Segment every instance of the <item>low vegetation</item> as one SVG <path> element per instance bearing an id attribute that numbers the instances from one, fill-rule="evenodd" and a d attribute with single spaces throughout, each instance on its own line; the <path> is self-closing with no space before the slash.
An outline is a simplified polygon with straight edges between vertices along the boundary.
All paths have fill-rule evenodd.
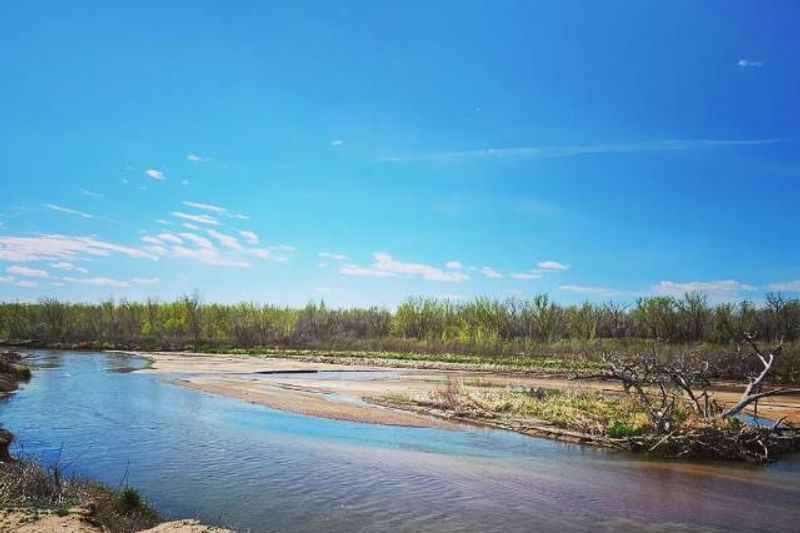
<path id="1" fill-rule="evenodd" d="M 764 341 L 784 340 L 784 354 L 772 370 L 773 379 L 788 383 L 800 381 L 800 300 L 768 293 L 762 306 L 747 301 L 712 306 L 702 293 L 688 293 L 682 299 L 669 296 L 642 298 L 629 307 L 614 303 L 561 306 L 542 295 L 529 299 L 489 300 L 482 297 L 465 303 L 443 299 L 411 298 L 392 311 L 378 308 L 356 309 L 331 309 L 320 303 L 297 309 L 247 303 L 228 305 L 201 303 L 197 297 L 185 297 L 173 302 L 108 301 L 98 304 L 78 304 L 45 299 L 37 303 L 0 303 L 0 343 L 70 348 L 230 352 L 267 354 L 289 350 L 313 350 L 307 356 L 357 357 L 427 362 L 432 361 L 522 369 L 572 371 L 580 367 L 597 368 L 602 353 L 613 352 L 633 355 L 650 351 L 655 343 L 662 357 L 690 353 L 710 362 L 719 377 L 734 378 L 741 373 L 739 351 L 743 332 L 751 332 Z"/>
<path id="2" fill-rule="evenodd" d="M 426 405 L 445 410 L 454 414 L 490 418 L 502 417 L 535 419 L 565 429 L 573 430 L 596 436 L 613 436 L 636 435 L 646 432 L 650 427 L 649 419 L 639 404 L 629 398 L 610 396 L 587 390 L 576 390 L 532 389 L 524 387 L 499 387 L 482 383 L 467 385 L 463 380 L 449 381 L 448 386 L 434 390 L 429 396 L 409 400 L 419 405 Z"/>
<path id="3" fill-rule="evenodd" d="M 739 400 L 726 407 L 717 402 L 711 389 L 711 364 L 692 358 L 674 358 L 668 361 L 653 354 L 643 354 L 633 357 L 612 353 L 602 355 L 603 369 L 597 374 L 575 375 L 576 379 L 601 379 L 622 384 L 622 394 L 611 394 L 582 389 L 564 391 L 510 387 L 503 388 L 477 379 L 469 382 L 451 380 L 445 387 L 414 397 L 397 395 L 384 398 L 382 402 L 403 408 L 423 408 L 434 414 L 480 422 L 524 432 L 530 432 L 668 457 L 688 457 L 747 461 L 754 463 L 766 463 L 783 454 L 800 451 L 800 432 L 781 420 L 765 425 L 761 423 L 749 424 L 741 416 L 748 410 L 757 421 L 759 400 L 778 395 L 800 395 L 800 388 L 769 385 L 769 375 L 781 353 L 781 346 L 762 351 L 751 334 L 744 338 L 751 351 L 742 359 L 755 361 L 759 367 L 742 375 L 746 386 Z"/>
<path id="4" fill-rule="evenodd" d="M 797 448 L 797 433 L 779 422 L 769 429 L 742 425 L 738 417 L 745 410 L 757 411 L 758 399 L 779 393 L 794 393 L 795 389 L 775 390 L 775 385 L 800 383 L 800 300 L 769 293 L 761 306 L 748 301 L 711 306 L 704 295 L 694 292 L 683 296 L 642 298 L 629 307 L 612 303 L 559 306 L 543 294 L 528 300 L 512 299 L 501 302 L 480 298 L 470 302 L 413 298 L 394 309 L 331 309 L 320 303 L 296 309 L 250 304 L 202 304 L 197 297 L 185 297 L 172 303 L 113 301 L 96 304 L 75 304 L 46 299 L 34 304 L 0 304 L 0 337 L 11 343 L 70 348 L 228 352 L 341 363 L 432 368 L 462 368 L 516 372 L 557 373 L 583 379 L 597 377 L 622 383 L 626 395 L 606 398 L 592 393 L 548 392 L 536 396 L 488 387 L 463 387 L 419 401 L 455 413 L 468 408 L 470 416 L 526 418 L 616 444 L 674 456 L 710 456 L 765 462 L 777 454 Z M 746 391 L 738 405 L 723 410 L 709 393 L 712 378 L 746 383 Z M 754 341 L 780 343 L 780 349 L 761 354 Z"/>
<path id="5" fill-rule="evenodd" d="M 157 512 L 142 500 L 138 493 L 131 487 L 115 489 L 96 482 L 75 477 L 65 476 L 57 464 L 48 469 L 34 461 L 26 460 L 17 460 L 0 464 L 0 508 L 26 512 L 32 522 L 47 513 L 64 515 L 75 512 L 78 507 L 83 520 L 106 531 L 125 533 L 143 530 L 157 525 L 162 520 Z"/>

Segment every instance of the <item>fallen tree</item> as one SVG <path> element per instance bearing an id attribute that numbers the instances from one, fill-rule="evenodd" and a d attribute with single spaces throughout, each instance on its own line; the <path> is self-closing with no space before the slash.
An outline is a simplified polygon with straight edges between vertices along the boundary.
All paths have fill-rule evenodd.
<path id="1" fill-rule="evenodd" d="M 751 351 L 745 358 L 743 368 L 752 368 L 741 376 L 747 383 L 741 396 L 733 405 L 725 406 L 717 401 L 710 390 L 713 371 L 709 362 L 686 356 L 664 361 L 654 353 L 632 357 L 614 353 L 602 354 L 604 371 L 592 375 L 576 376 L 577 379 L 600 379 L 619 382 L 626 394 L 635 398 L 650 418 L 652 430 L 649 434 L 628 438 L 630 448 L 664 456 L 739 459 L 755 463 L 765 463 L 781 454 L 800 451 L 800 432 L 782 419 L 764 426 L 758 417 L 758 401 L 764 398 L 781 395 L 800 395 L 800 388 L 768 386 L 770 373 L 782 350 L 782 343 L 766 351 L 759 347 L 753 335 L 744 334 L 744 343 Z M 747 411 L 753 414 L 749 421 L 744 415 Z"/>

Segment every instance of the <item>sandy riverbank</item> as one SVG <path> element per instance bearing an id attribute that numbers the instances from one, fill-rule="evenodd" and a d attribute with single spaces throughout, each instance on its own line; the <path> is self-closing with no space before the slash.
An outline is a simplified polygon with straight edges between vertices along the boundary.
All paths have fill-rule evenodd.
<path id="1" fill-rule="evenodd" d="M 107 530 L 95 524 L 84 508 L 79 507 L 63 512 L 57 513 L 53 511 L 37 509 L 6 509 L 0 510 L 0 532 L 32 533 L 103 533 Z M 194 520 L 179 520 L 161 524 L 153 528 L 141 531 L 140 533 L 233 533 L 228 529 L 206 526 Z"/>
<path id="2" fill-rule="evenodd" d="M 458 370 L 394 368 L 304 361 L 295 359 L 243 355 L 134 352 L 153 361 L 151 367 L 140 372 L 163 374 L 181 374 L 175 382 L 188 388 L 235 398 L 289 412 L 338 420 L 418 427 L 446 427 L 450 422 L 420 413 L 383 407 L 368 400 L 392 394 L 410 394 L 425 393 L 446 383 L 448 379 L 462 379 L 468 382 L 478 380 L 483 384 L 552 388 L 560 389 L 589 388 L 613 394 L 621 393 L 621 387 L 613 383 L 572 381 L 562 377 Z M 762 400 L 758 415 L 772 419 L 786 418 L 790 423 L 800 423 L 800 397 L 778 396 Z M 733 403 L 740 394 L 731 384 L 721 384 L 715 394 L 720 401 Z"/>

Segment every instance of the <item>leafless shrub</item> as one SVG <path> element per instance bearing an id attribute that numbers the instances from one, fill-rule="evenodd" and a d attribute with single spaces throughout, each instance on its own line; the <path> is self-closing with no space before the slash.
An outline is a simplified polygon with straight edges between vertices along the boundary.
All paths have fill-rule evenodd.
<path id="1" fill-rule="evenodd" d="M 449 377 L 446 385 L 435 390 L 433 396 L 443 408 L 457 415 L 463 414 L 470 410 L 472 405 L 465 385 L 462 379 Z"/>
<path id="2" fill-rule="evenodd" d="M 728 459 L 739 459 L 759 463 L 767 462 L 774 455 L 800 449 L 800 433 L 778 421 L 769 427 L 754 427 L 741 423 L 738 417 L 746 408 L 753 406 L 756 417 L 758 401 L 769 396 L 800 394 L 800 388 L 781 387 L 768 389 L 767 384 L 770 371 L 781 352 L 781 344 L 770 350 L 762 351 L 751 334 L 746 334 L 744 340 L 753 352 L 747 358 L 760 362 L 760 369 L 743 374 L 742 378 L 747 380 L 747 385 L 740 399 L 732 406 L 724 408 L 713 397 L 710 378 L 714 374 L 709 363 L 695 357 L 682 356 L 663 361 L 654 353 L 632 357 L 614 353 L 604 354 L 602 360 L 605 367 L 603 371 L 583 378 L 601 378 L 621 383 L 625 392 L 635 397 L 647 412 L 658 438 L 652 435 L 631 439 L 632 446 L 645 448 L 650 453 L 656 452 L 673 456 L 713 457 Z M 680 416 L 683 408 L 695 415 L 691 417 Z"/>

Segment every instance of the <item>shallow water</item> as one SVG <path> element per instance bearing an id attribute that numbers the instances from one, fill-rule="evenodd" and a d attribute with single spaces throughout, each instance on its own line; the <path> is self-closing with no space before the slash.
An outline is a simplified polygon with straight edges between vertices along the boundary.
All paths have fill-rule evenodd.
<path id="1" fill-rule="evenodd" d="M 288 414 L 171 385 L 169 376 L 117 372 L 121 369 L 145 365 L 144 360 L 113 355 L 40 352 L 32 382 L 0 406 L 0 422 L 17 435 L 18 450 L 50 462 L 58 460 L 74 472 L 117 485 L 126 479 L 170 517 L 198 517 L 207 522 L 257 531 L 626 531 L 796 531 L 800 518 L 800 456 L 765 468 L 658 462 L 504 432 L 484 429 L 443 430 L 393 427 L 333 421 Z"/>

